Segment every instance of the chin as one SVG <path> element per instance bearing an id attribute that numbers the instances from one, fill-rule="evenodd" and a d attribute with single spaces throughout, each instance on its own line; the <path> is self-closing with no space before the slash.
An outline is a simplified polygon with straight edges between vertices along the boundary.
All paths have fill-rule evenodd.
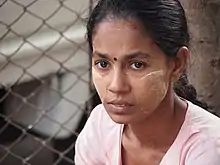
<path id="1" fill-rule="evenodd" d="M 110 117 L 115 123 L 120 124 L 125 124 L 125 125 L 129 124 L 133 122 L 132 118 L 129 116 L 119 115 L 113 114 L 109 114 Z"/>

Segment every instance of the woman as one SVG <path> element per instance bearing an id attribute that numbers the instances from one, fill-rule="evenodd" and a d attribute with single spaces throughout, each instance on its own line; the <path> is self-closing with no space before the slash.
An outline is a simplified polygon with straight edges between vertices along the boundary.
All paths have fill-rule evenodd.
<path id="1" fill-rule="evenodd" d="M 76 150 L 75 161 L 76 165 L 220 165 L 220 155 L 217 148 L 217 140 L 220 136 L 220 119 L 192 103 L 196 101 L 195 94 L 188 95 L 194 90 L 190 85 L 182 83 L 182 87 L 178 85 L 180 80 L 186 80 L 185 71 L 189 54 L 189 37 L 184 10 L 178 0 L 100 0 L 91 15 L 87 25 L 88 33 L 88 41 L 90 46 L 93 66 L 92 69 L 93 81 L 102 102 L 102 104 L 97 106 L 92 112 L 84 128 L 77 139 L 75 149 Z M 189 86 L 188 90 L 184 89 Z"/>

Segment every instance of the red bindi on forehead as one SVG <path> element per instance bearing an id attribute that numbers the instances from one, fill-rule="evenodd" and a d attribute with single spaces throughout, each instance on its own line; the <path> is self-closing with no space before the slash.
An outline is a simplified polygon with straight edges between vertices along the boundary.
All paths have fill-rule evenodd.
<path id="1" fill-rule="evenodd" d="M 137 24 L 133 23 L 131 23 L 130 26 L 131 29 L 135 30 L 139 28 Z"/>
<path id="2" fill-rule="evenodd" d="M 114 57 L 113 60 L 116 61 L 117 61 L 117 58 Z"/>

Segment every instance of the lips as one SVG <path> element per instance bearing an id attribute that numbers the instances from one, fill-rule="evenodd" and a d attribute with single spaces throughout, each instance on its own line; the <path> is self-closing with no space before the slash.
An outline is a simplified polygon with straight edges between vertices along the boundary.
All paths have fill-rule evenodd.
<path id="1" fill-rule="evenodd" d="M 113 101 L 107 102 L 107 108 L 110 112 L 117 113 L 128 113 L 132 110 L 131 109 L 134 105 L 126 101 L 120 100 L 115 100 Z"/>
<path id="2" fill-rule="evenodd" d="M 126 101 L 120 100 L 114 100 L 106 103 L 108 104 L 112 104 L 112 105 L 120 107 L 132 106 L 134 105 Z"/>

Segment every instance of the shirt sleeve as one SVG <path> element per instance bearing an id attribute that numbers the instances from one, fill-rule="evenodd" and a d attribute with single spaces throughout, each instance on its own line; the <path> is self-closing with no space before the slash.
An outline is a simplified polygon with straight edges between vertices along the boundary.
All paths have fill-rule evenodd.
<path id="1" fill-rule="evenodd" d="M 220 133 L 217 137 L 213 137 L 205 138 L 201 139 L 194 143 L 194 145 L 190 148 L 188 153 L 187 156 L 185 165 L 220 165 L 220 155 L 218 141 L 220 138 Z"/>
<path id="2" fill-rule="evenodd" d="M 76 141 L 75 148 L 75 155 L 74 162 L 75 160 L 75 165 L 104 165 L 104 159 L 103 157 L 104 153 L 102 150 L 102 144 L 100 138 L 100 133 L 98 129 L 99 128 L 100 114 L 100 109 L 98 105 L 91 113 L 83 129 L 80 133 Z"/>

